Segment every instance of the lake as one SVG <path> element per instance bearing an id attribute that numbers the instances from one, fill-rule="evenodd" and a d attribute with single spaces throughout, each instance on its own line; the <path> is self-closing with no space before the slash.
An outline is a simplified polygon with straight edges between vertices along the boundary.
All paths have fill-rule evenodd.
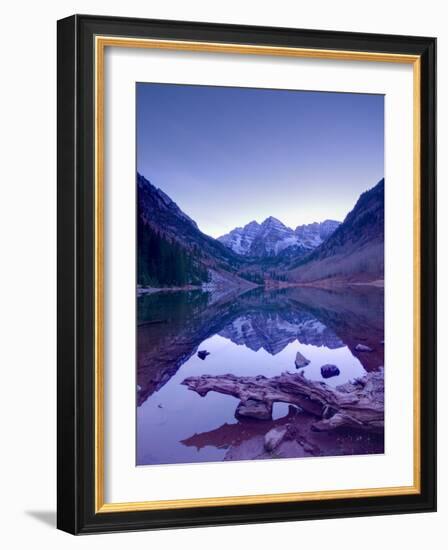
<path id="1" fill-rule="evenodd" d="M 384 433 L 363 433 L 348 429 L 322 433 L 313 432 L 314 418 L 297 408 L 284 403 L 275 403 L 271 420 L 246 419 L 236 418 L 235 413 L 239 400 L 232 396 L 211 392 L 204 397 L 182 385 L 183 380 L 192 376 L 230 374 L 238 376 L 258 376 L 273 377 L 285 372 L 302 372 L 306 378 L 324 383 L 333 388 L 362 377 L 368 372 L 381 370 L 384 365 L 384 295 L 382 287 L 360 286 L 329 290 L 300 287 L 267 291 L 260 289 L 222 294 L 199 291 L 165 291 L 138 297 L 137 363 L 137 465 L 171 464 L 238 460 L 384 453 Z M 276 453 L 267 453 L 263 446 L 264 435 L 274 427 L 292 424 L 299 427 L 299 436 L 279 447 Z M 329 378 L 323 378 L 321 367 L 328 364 L 337 366 L 339 374 Z M 308 366 L 297 368 L 295 362 L 297 351 L 309 361 Z M 361 344 L 371 351 L 359 351 L 355 348 Z M 209 353 L 203 360 L 198 354 L 201 350 Z"/>

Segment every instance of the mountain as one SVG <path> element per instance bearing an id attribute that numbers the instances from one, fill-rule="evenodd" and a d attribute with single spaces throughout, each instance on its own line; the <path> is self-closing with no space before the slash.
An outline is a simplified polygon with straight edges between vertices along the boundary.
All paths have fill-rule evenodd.
<path id="1" fill-rule="evenodd" d="M 243 227 L 244 228 L 239 227 L 216 239 L 236 253 L 246 256 L 251 255 L 250 250 L 252 244 L 260 230 L 260 225 L 256 221 L 252 221 Z"/>
<path id="2" fill-rule="evenodd" d="M 292 342 L 297 341 L 303 344 L 336 349 L 344 346 L 343 342 L 329 329 L 314 317 L 303 312 L 293 310 L 287 311 L 251 311 L 234 320 L 220 331 L 219 335 L 230 340 L 236 344 L 243 345 L 254 351 L 263 349 L 272 355 L 276 355 Z"/>
<path id="3" fill-rule="evenodd" d="M 320 223 L 316 222 L 310 224 L 297 226 L 295 233 L 301 245 L 309 249 L 313 249 L 320 245 L 324 241 L 340 226 L 340 222 L 332 220 L 326 220 Z"/>
<path id="4" fill-rule="evenodd" d="M 384 178 L 377 185 L 360 196 L 352 211 L 348 214 L 343 222 L 327 239 L 304 258 L 297 260 L 288 273 L 288 280 L 292 282 L 309 282 L 332 278 L 339 278 L 343 280 L 375 280 L 384 278 Z"/>
<path id="5" fill-rule="evenodd" d="M 201 232 L 195 222 L 179 208 L 177 204 L 161 190 L 157 188 L 141 175 L 137 173 L 138 213 L 137 219 L 138 245 L 138 285 L 153 287 L 196 285 L 210 282 L 215 285 L 238 286 L 245 285 L 252 286 L 249 282 L 242 279 L 236 274 L 241 265 L 241 259 L 221 243 Z"/>
<path id="6" fill-rule="evenodd" d="M 286 226 L 279 220 L 271 216 L 259 224 L 255 220 L 242 227 L 235 228 L 227 234 L 217 238 L 220 242 L 237 254 L 255 258 L 268 258 L 280 255 L 287 249 L 293 249 L 288 252 L 288 256 L 295 255 L 296 257 L 303 256 L 318 246 L 338 228 L 339 222 L 331 220 L 327 220 L 321 223 L 315 223 L 299 226 L 294 230 Z"/>
<path id="7" fill-rule="evenodd" d="M 200 286 L 212 292 L 230 291 L 234 288 L 249 288 L 259 285 L 267 287 L 287 286 L 296 283 L 308 283 L 332 278 L 334 282 L 345 281 L 371 281 L 384 278 L 384 180 L 380 181 L 375 187 L 361 195 L 355 206 L 342 223 L 332 220 L 299 226 L 293 230 L 274 217 L 269 217 L 260 224 L 254 221 L 219 238 L 215 239 L 201 232 L 197 225 L 171 198 L 141 175 L 137 173 L 138 213 L 137 217 L 138 267 L 138 284 L 142 287 L 179 287 Z"/>

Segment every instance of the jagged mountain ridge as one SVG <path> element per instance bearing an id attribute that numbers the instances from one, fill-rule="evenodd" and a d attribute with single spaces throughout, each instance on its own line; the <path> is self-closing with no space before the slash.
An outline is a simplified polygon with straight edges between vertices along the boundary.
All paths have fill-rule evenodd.
<path id="1" fill-rule="evenodd" d="M 341 223 L 333 220 L 326 220 L 320 223 L 316 222 L 311 224 L 297 226 L 295 230 L 287 226 L 274 217 L 270 216 L 260 224 L 256 221 L 252 221 L 243 227 L 236 228 L 217 239 L 234 252 L 247 257 L 259 258 L 276 257 L 288 248 L 293 248 L 295 256 L 303 256 L 318 246 L 336 230 Z"/>
<path id="2" fill-rule="evenodd" d="M 301 225 L 296 227 L 295 232 L 301 243 L 308 249 L 314 249 L 331 236 L 341 223 L 341 222 L 328 219 L 322 222 L 316 222 L 309 224 Z"/>
<path id="3" fill-rule="evenodd" d="M 259 312 L 251 311 L 234 320 L 220 331 L 219 335 L 226 338 L 239 345 L 244 345 L 253 351 L 257 351 L 262 348 L 271 355 L 276 355 L 292 342 L 297 341 L 303 344 L 321 347 L 324 346 L 330 349 L 336 349 L 344 346 L 343 342 L 327 327 L 314 317 L 303 312 L 291 310 L 291 311 L 272 312 L 266 311 Z"/>

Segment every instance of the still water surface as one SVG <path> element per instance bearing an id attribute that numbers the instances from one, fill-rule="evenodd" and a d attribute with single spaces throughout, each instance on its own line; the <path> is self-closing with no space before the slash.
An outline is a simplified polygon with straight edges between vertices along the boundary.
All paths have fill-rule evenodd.
<path id="1" fill-rule="evenodd" d="M 303 371 L 306 377 L 334 387 L 364 375 L 368 370 L 375 370 L 384 364 L 383 336 L 383 290 L 366 287 L 358 290 L 330 291 L 303 288 L 266 292 L 257 290 L 234 296 L 217 297 L 205 292 L 166 292 L 143 296 L 138 299 L 137 432 L 137 465 L 186 463 L 250 458 L 237 450 L 244 443 L 247 447 L 249 438 L 259 437 L 271 427 L 272 423 L 255 420 L 249 423 L 235 419 L 236 398 L 212 392 L 203 398 L 180 383 L 186 378 L 205 374 L 214 375 L 231 373 L 240 376 L 275 376 L 285 372 Z M 383 438 L 346 433 L 321 437 L 320 455 L 356 454 L 383 452 Z M 274 404 L 273 421 L 280 421 L 292 412 L 288 404 Z M 321 376 L 321 365 L 332 364 L 339 368 L 340 375 L 325 379 Z M 295 367 L 295 358 L 298 351 L 311 362 L 301 370 Z M 357 342 L 372 347 L 372 352 L 357 353 L 355 349 Z M 202 349 L 210 354 L 203 360 L 196 353 Z"/>

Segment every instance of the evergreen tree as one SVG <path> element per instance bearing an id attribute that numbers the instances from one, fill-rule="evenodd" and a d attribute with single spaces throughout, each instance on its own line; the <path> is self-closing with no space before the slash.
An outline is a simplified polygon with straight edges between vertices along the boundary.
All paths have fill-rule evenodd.
<path id="1" fill-rule="evenodd" d="M 192 284 L 200 284 L 209 280 L 207 267 L 200 262 L 203 255 L 197 246 L 193 245 L 191 249 L 187 249 L 174 239 L 171 239 L 159 231 L 155 230 L 145 223 L 139 214 L 137 225 L 137 242 L 138 249 L 137 258 L 138 284 L 144 286 L 162 287 L 181 286 Z"/>

